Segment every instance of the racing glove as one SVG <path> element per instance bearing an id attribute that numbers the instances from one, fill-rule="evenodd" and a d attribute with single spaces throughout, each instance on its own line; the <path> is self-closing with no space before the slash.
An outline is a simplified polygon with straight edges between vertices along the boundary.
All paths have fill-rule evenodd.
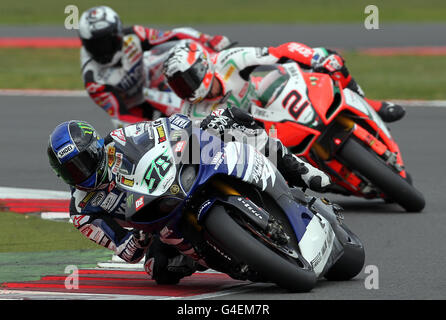
<path id="1" fill-rule="evenodd" d="M 133 236 L 135 243 L 136 247 L 141 248 L 146 248 L 148 245 L 149 247 L 150 242 L 152 239 L 152 235 L 145 232 L 141 230 L 134 230 L 133 232 Z"/>
<path id="2" fill-rule="evenodd" d="M 159 284 L 176 284 L 184 277 L 192 275 L 197 270 L 198 264 L 190 257 L 180 254 L 178 250 L 174 247 L 166 244 L 161 241 L 158 235 L 154 235 L 151 243 L 146 253 L 144 268 L 150 279 L 154 279 Z"/>
<path id="3" fill-rule="evenodd" d="M 259 150 L 264 147 L 268 140 L 268 136 L 261 123 L 257 122 L 252 116 L 252 115 L 244 111 L 237 107 L 229 107 L 225 109 L 219 109 L 213 112 L 203 120 L 201 121 L 200 128 L 203 130 L 209 130 L 218 136 L 225 142 L 236 141 L 251 145 L 252 146 Z"/>
<path id="4" fill-rule="evenodd" d="M 343 58 L 337 54 L 331 54 L 327 56 L 327 57 L 312 61 L 312 66 L 315 72 L 327 73 L 335 80 L 340 82 L 343 88 L 347 86 L 351 80 L 351 76 L 348 70 L 345 65 L 345 62 Z"/>

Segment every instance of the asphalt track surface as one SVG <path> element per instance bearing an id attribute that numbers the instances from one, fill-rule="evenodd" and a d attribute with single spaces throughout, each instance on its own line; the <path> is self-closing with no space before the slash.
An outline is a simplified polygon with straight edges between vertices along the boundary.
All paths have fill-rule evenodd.
<path id="1" fill-rule="evenodd" d="M 248 291 L 233 291 L 227 295 L 217 297 L 214 299 L 253 299 L 257 300 L 324 299 L 444 299 L 446 295 L 446 278 L 444 272 L 446 214 L 444 208 L 444 190 L 446 190 L 446 172 L 444 164 L 446 130 L 444 124 L 446 109 L 429 107 L 410 107 L 404 120 L 389 125 L 392 133 L 400 146 L 407 168 L 412 174 L 415 184 L 425 195 L 427 204 L 422 213 L 406 213 L 396 205 L 348 197 L 329 195 L 330 199 L 340 204 L 345 210 L 345 220 L 352 230 L 358 234 L 364 243 L 366 250 L 366 265 L 377 266 L 379 273 L 379 289 L 366 289 L 365 284 L 369 275 L 362 271 L 353 281 L 343 282 L 330 282 L 322 280 L 312 292 L 307 294 L 290 294 L 272 285 L 254 286 Z M 57 124 L 66 120 L 75 119 L 87 120 L 103 135 L 112 128 L 106 114 L 85 97 L 42 97 L 0 96 L 1 113 L 0 124 L 1 167 L 0 186 L 34 188 L 67 191 L 66 186 L 56 178 L 49 168 L 45 152 L 49 134 Z"/>
<path id="2" fill-rule="evenodd" d="M 444 36 L 446 29 L 446 23 L 380 23 L 379 29 L 367 30 L 362 22 L 356 23 L 318 24 L 252 24 L 192 25 L 198 30 L 210 34 L 224 34 L 240 45 L 258 46 L 269 45 L 278 45 L 290 41 L 298 41 L 313 47 L 320 46 L 349 49 L 358 48 L 411 46 L 446 46 L 446 40 Z M 0 26 L 0 37 L 77 37 L 76 30 L 67 30 L 62 26 Z M 153 25 L 144 22 L 142 25 L 163 30 L 169 30 L 175 27 L 180 27 L 184 25 Z"/>

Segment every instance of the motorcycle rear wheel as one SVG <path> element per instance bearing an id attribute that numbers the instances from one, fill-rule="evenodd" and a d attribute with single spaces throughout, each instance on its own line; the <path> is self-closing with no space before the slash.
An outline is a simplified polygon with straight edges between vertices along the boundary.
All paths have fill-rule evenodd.
<path id="1" fill-rule="evenodd" d="M 407 181 L 403 178 L 374 153 L 368 150 L 359 142 L 353 138 L 349 138 L 338 152 L 339 157 L 353 169 L 369 180 L 389 198 L 393 200 L 409 212 L 421 212 L 425 206 L 425 201 L 424 196 Z"/>
<path id="2" fill-rule="evenodd" d="M 302 267 L 274 251 L 269 248 L 263 243 L 253 234 L 243 228 L 228 214 L 223 206 L 215 205 L 207 214 L 204 224 L 207 231 L 211 237 L 225 253 L 233 257 L 237 260 L 245 263 L 252 268 L 266 279 L 292 292 L 307 292 L 313 289 L 316 284 L 317 278 L 311 267 Z"/>

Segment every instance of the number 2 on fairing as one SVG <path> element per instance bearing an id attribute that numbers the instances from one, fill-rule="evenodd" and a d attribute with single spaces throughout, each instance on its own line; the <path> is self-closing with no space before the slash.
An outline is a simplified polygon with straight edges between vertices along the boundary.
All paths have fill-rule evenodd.
<path id="1" fill-rule="evenodd" d="M 306 99 L 299 107 L 298 103 L 302 100 L 302 96 L 298 91 L 294 90 L 293 90 L 288 93 L 288 94 L 283 100 L 282 102 L 282 106 L 289 111 L 290 115 L 297 121 L 299 116 L 302 112 L 309 104 L 309 103 Z"/>

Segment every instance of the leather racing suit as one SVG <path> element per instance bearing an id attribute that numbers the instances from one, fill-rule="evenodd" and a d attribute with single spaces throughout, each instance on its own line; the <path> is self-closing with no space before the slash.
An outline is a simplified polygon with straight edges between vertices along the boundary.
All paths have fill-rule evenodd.
<path id="1" fill-rule="evenodd" d="M 192 39 L 201 43 L 214 51 L 219 51 L 230 45 L 229 40 L 223 36 L 211 36 L 197 31 L 191 28 L 179 28 L 164 32 L 156 29 L 136 25 L 124 29 L 122 60 L 115 65 L 103 65 L 95 61 L 82 46 L 80 55 L 81 59 L 82 76 L 85 88 L 92 100 L 110 116 L 115 127 L 119 127 L 123 125 L 153 119 L 162 114 L 172 114 L 176 110 L 168 110 L 172 105 L 161 103 L 164 97 L 161 90 L 153 89 L 147 92 L 147 88 L 150 83 L 150 76 L 144 66 L 144 52 L 150 50 L 155 46 L 170 41 L 185 39 Z"/>
<path id="2" fill-rule="evenodd" d="M 195 104 L 186 103 L 181 112 L 192 118 L 198 119 L 206 116 L 228 102 L 248 112 L 256 94 L 249 91 L 255 90 L 249 86 L 249 75 L 254 68 L 261 65 L 268 65 L 285 62 L 291 60 L 296 62 L 304 69 L 312 69 L 317 72 L 322 72 L 327 73 L 335 80 L 339 81 L 342 88 L 348 88 L 363 96 L 366 101 L 379 113 L 384 104 L 388 107 L 389 103 L 370 99 L 364 97 L 364 93 L 360 87 L 352 77 L 346 67 L 344 61 L 335 51 L 324 48 L 312 48 L 304 44 L 296 42 L 290 42 L 274 47 L 237 47 L 224 50 L 212 56 L 212 61 L 215 69 L 215 76 L 219 81 L 222 87 L 222 94 L 217 98 L 212 100 L 205 99 Z"/>

